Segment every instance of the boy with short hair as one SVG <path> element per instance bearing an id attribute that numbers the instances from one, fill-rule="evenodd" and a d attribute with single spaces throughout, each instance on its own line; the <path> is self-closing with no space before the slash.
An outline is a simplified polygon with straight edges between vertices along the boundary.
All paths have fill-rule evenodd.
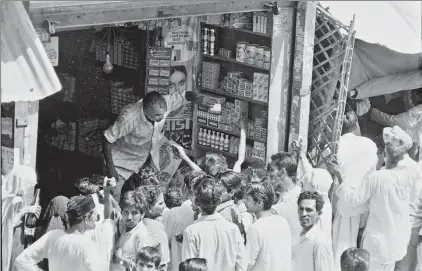
<path id="1" fill-rule="evenodd" d="M 203 258 L 207 260 L 209 270 L 230 271 L 239 271 L 243 269 L 245 259 L 244 250 L 244 241 L 241 235 L 238 227 L 234 224 L 229 222 L 216 212 L 217 207 L 221 199 L 221 192 L 219 186 L 212 177 L 207 176 L 199 180 L 199 184 L 195 191 L 195 202 L 201 211 L 201 217 L 193 224 L 187 227 L 184 232 L 183 239 L 182 260 L 193 258 Z"/>
<path id="2" fill-rule="evenodd" d="M 138 255 L 137 266 L 137 267 L 136 271 L 158 271 L 160 266 L 161 258 L 160 252 L 155 248 L 153 247 L 148 246 L 141 249 Z"/>
<path id="3" fill-rule="evenodd" d="M 343 252 L 340 259 L 341 263 L 341 271 L 368 271 L 370 266 L 370 255 L 368 251 L 364 249 L 360 248 L 356 248 L 355 247 L 347 249 Z"/>
<path id="4" fill-rule="evenodd" d="M 245 191 L 244 202 L 247 208 L 248 212 L 254 214 L 258 220 L 251 225 L 247 232 L 247 241 L 246 248 L 249 261 L 245 267 L 245 270 L 254 271 L 266 270 L 267 271 L 277 271 L 282 270 L 291 271 L 291 236 L 290 227 L 285 218 L 271 213 L 270 209 L 273 203 L 275 195 L 273 188 L 269 182 L 265 181 L 260 183 L 253 183 L 248 185 Z"/>

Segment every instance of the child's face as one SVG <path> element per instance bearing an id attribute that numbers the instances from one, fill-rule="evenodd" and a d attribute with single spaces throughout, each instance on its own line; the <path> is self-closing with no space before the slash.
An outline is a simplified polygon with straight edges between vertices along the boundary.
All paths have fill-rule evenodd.
<path id="1" fill-rule="evenodd" d="M 136 271 L 158 271 L 158 268 L 156 268 L 154 262 L 150 261 L 149 262 L 145 262 L 141 260 L 140 260 L 137 266 L 137 267 Z"/>
<path id="2" fill-rule="evenodd" d="M 133 207 L 124 207 L 122 211 L 122 218 L 125 224 L 128 228 L 134 228 L 141 220 L 143 216 L 139 210 L 137 208 Z"/>

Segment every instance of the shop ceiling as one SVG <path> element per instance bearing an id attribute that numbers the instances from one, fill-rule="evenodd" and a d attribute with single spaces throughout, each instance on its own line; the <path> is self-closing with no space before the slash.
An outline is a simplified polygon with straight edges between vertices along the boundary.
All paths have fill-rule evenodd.
<path id="1" fill-rule="evenodd" d="M 267 5 L 271 1 L 253 0 L 234 0 L 230 1 L 224 0 L 140 0 L 136 1 L 87 1 L 83 2 L 73 1 L 30 1 L 29 11 L 31 20 L 36 29 L 45 28 L 47 21 L 53 23 L 56 31 L 65 31 L 86 28 L 97 25 L 106 25 L 147 20 L 186 16 L 195 16 L 226 13 L 246 12 L 270 10 Z M 279 1 L 278 2 L 279 7 L 284 8 L 297 6 L 294 1 Z"/>

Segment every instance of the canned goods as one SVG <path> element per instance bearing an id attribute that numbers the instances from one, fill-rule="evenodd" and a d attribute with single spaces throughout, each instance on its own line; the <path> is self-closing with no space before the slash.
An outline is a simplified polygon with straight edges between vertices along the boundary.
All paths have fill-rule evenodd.
<path id="1" fill-rule="evenodd" d="M 205 41 L 203 43 L 203 53 L 204 55 L 208 55 L 208 43 L 209 42 Z"/>
<path id="2" fill-rule="evenodd" d="M 249 43 L 245 42 L 239 42 L 238 44 L 237 42 L 236 57 L 236 61 L 241 62 L 245 62 L 246 54 L 246 45 Z"/>
<path id="3" fill-rule="evenodd" d="M 211 42 L 215 42 L 216 38 L 215 40 L 215 29 L 211 29 L 210 32 L 210 40 Z"/>
<path id="4" fill-rule="evenodd" d="M 265 47 L 260 46 L 256 48 L 255 59 L 255 65 L 259 67 L 263 67 L 264 55 L 264 51 L 266 47 Z"/>
<path id="5" fill-rule="evenodd" d="M 255 58 L 257 45 L 253 44 L 250 44 L 246 46 L 246 62 L 249 64 L 254 65 L 255 63 Z"/>
<path id="6" fill-rule="evenodd" d="M 207 41 L 208 39 L 208 28 L 204 28 L 203 31 L 203 41 Z"/>
<path id="7" fill-rule="evenodd" d="M 264 48 L 263 63 L 263 68 L 268 69 L 272 68 L 271 67 L 271 50 L 268 48 Z"/>

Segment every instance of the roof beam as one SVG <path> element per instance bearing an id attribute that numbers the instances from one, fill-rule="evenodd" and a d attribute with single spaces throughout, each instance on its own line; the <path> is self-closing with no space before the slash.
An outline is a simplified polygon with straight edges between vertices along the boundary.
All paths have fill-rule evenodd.
<path id="1" fill-rule="evenodd" d="M 35 28 L 43 28 L 47 19 L 56 23 L 55 27 L 56 31 L 63 31 L 100 25 L 114 24 L 175 17 L 205 15 L 227 13 L 261 11 L 267 9 L 263 6 L 269 1 L 255 0 L 237 0 L 233 1 L 211 0 L 158 0 L 154 1 L 150 0 L 148 1 L 112 1 L 108 3 L 94 4 L 88 4 L 60 6 L 35 7 L 31 8 L 30 17 Z M 281 7 L 291 7 L 291 2 L 278 0 Z"/>

